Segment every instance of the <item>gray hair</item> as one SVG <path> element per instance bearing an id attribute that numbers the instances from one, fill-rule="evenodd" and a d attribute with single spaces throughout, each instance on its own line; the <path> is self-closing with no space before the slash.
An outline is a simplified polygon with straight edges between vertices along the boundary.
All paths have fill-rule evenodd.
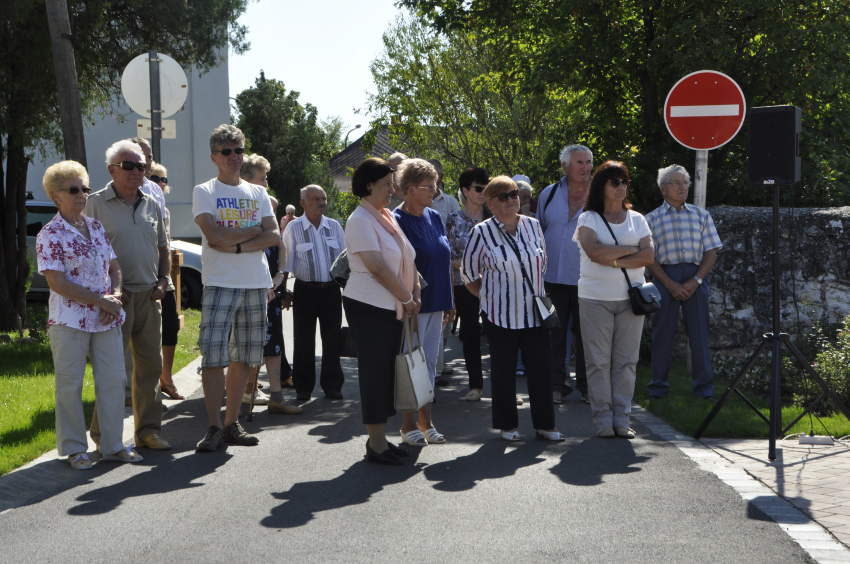
<path id="1" fill-rule="evenodd" d="M 295 206 L 291 204 L 288 204 L 285 209 L 286 213 L 289 213 L 290 211 L 294 213 L 296 210 Z"/>
<path id="2" fill-rule="evenodd" d="M 659 187 L 663 184 L 667 183 L 671 175 L 675 173 L 679 173 L 685 176 L 687 184 L 690 185 L 690 176 L 687 170 L 681 165 L 674 164 L 658 170 L 657 182 Z"/>
<path id="3" fill-rule="evenodd" d="M 571 155 L 576 152 L 585 152 L 591 155 L 591 161 L 593 160 L 593 156 L 592 152 L 588 147 L 578 144 L 575 144 L 564 147 L 560 154 L 560 162 L 570 164 L 571 162 Z"/>
<path id="4" fill-rule="evenodd" d="M 244 146 L 245 142 L 245 137 L 241 130 L 230 124 L 222 124 L 214 129 L 210 136 L 210 147 L 211 153 L 217 153 L 224 145 L 229 144 L 238 143 Z"/>
<path id="5" fill-rule="evenodd" d="M 254 178 L 260 171 L 268 173 L 270 170 L 270 163 L 265 157 L 255 154 L 245 156 L 240 173 L 241 178 L 247 181 Z"/>
<path id="6" fill-rule="evenodd" d="M 441 163 L 439 160 L 435 159 L 428 159 L 427 162 L 428 162 L 435 168 L 437 172 L 441 174 L 443 172 L 443 168 Z"/>
<path id="7" fill-rule="evenodd" d="M 532 187 L 527 182 L 520 180 L 514 182 L 516 182 L 518 189 L 519 194 L 526 193 L 530 195 L 532 194 Z"/>
<path id="8" fill-rule="evenodd" d="M 106 158 L 106 165 L 116 164 L 113 162 L 120 153 L 130 152 L 141 156 L 141 162 L 145 161 L 144 153 L 142 151 L 139 145 L 128 140 L 121 140 L 116 142 L 107 149 L 105 154 Z"/>
<path id="9" fill-rule="evenodd" d="M 316 189 L 320 190 L 324 193 L 324 189 L 320 186 L 315 184 L 311 184 L 304 187 L 300 190 L 300 199 L 305 200 L 308 192 L 311 189 Z"/>

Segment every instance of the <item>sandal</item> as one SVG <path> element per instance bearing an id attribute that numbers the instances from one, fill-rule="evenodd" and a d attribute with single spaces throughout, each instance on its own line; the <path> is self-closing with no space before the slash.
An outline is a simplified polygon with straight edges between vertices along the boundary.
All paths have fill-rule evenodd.
<path id="1" fill-rule="evenodd" d="M 185 399 L 185 396 L 181 395 L 177 390 L 174 384 L 169 385 L 162 382 L 160 382 L 161 388 L 161 392 L 166 395 L 171 399 L 176 400 L 181 400 Z"/>
<path id="2" fill-rule="evenodd" d="M 434 426 L 430 428 L 425 430 L 424 433 L 426 438 L 429 443 L 442 444 L 446 442 L 445 436 L 435 430 Z"/>
<path id="3" fill-rule="evenodd" d="M 513 442 L 521 440 L 518 430 L 510 431 L 501 430 L 500 433 L 502 439 Z"/>
<path id="4" fill-rule="evenodd" d="M 466 401 L 471 402 L 480 401 L 482 394 L 482 390 L 472 389 L 465 397 Z"/>
<path id="5" fill-rule="evenodd" d="M 413 446 L 423 447 L 428 445 L 428 442 L 423 435 L 417 428 L 407 433 L 400 430 L 400 433 L 402 438 L 402 442 L 407 444 Z"/>
<path id="6" fill-rule="evenodd" d="M 551 441 L 561 442 L 565 441 L 565 436 L 557 431 L 548 431 L 537 429 L 535 429 L 536 437 L 540 439 L 543 439 Z"/>

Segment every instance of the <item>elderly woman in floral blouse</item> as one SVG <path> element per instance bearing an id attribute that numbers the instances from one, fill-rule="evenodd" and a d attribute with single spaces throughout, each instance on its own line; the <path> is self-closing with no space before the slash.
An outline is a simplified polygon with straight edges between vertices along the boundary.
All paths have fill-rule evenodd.
<path id="1" fill-rule="evenodd" d="M 447 236 L 451 250 L 455 306 L 457 314 L 460 319 L 460 337 L 462 341 L 464 358 L 469 378 L 470 391 L 465 400 L 472 402 L 480 400 L 483 387 L 483 377 L 480 344 L 481 329 L 479 319 L 479 298 L 468 291 L 460 276 L 461 260 L 468 241 L 471 230 L 476 224 L 492 216 L 484 206 L 483 191 L 489 181 L 489 176 L 486 170 L 479 168 L 468 168 L 459 177 L 459 190 L 464 202 L 464 208 L 448 216 L 446 223 Z"/>
<path id="2" fill-rule="evenodd" d="M 44 175 L 43 184 L 48 197 L 56 203 L 60 212 L 38 233 L 36 246 L 38 271 L 44 275 L 50 287 L 48 333 L 54 360 L 56 387 L 55 393 L 57 446 L 60 455 L 65 456 L 73 468 L 82 470 L 92 468 L 87 453 L 88 445 L 82 399 L 82 391 L 87 355 L 91 358 L 101 431 L 100 447 L 105 460 L 136 462 L 143 460 L 131 447 L 124 448 L 122 440 L 123 426 L 125 373 L 121 326 L 125 319 L 120 298 L 122 277 L 116 256 L 100 222 L 83 214 L 90 191 L 88 174 L 82 165 L 74 161 L 63 161 L 48 168 Z"/>

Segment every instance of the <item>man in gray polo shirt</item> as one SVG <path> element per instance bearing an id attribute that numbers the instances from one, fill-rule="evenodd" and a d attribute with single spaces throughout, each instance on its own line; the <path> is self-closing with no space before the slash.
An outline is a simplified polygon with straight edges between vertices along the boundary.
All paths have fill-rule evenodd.
<path id="1" fill-rule="evenodd" d="M 127 379 L 132 382 L 132 397 L 136 445 L 158 450 L 168 450 L 172 446 L 160 437 L 162 412 L 162 405 L 159 396 L 159 380 L 162 370 L 161 341 L 161 306 L 159 302 L 165 295 L 166 281 L 171 268 L 167 236 L 160 206 L 154 199 L 140 190 L 144 178 L 145 158 L 139 146 L 123 139 L 106 150 L 106 161 L 112 180 L 106 188 L 89 196 L 85 214 L 102 222 L 122 270 L 123 284 L 121 297 L 126 315 L 126 320 L 122 328 L 125 357 L 129 358 Z M 100 432 L 96 409 L 91 426 L 91 437 L 99 445 Z"/>

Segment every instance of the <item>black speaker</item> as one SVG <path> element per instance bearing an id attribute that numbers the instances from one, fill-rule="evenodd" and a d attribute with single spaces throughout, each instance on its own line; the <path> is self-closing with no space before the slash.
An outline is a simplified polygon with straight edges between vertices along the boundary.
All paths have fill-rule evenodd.
<path id="1" fill-rule="evenodd" d="M 750 185 L 789 185 L 801 180 L 801 161 L 799 157 L 799 135 L 801 131 L 801 110 L 793 106 L 773 106 L 769 107 L 758 107 L 750 109 L 748 148 L 748 176 Z"/>

